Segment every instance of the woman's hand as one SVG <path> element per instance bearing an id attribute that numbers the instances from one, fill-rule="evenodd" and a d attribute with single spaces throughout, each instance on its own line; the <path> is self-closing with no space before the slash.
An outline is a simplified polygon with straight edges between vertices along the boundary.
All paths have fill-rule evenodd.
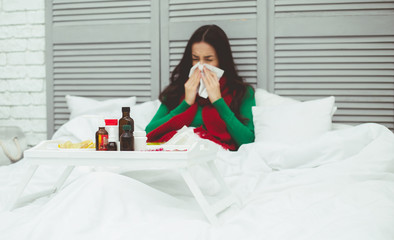
<path id="1" fill-rule="evenodd" d="M 207 91 L 210 102 L 212 103 L 221 98 L 222 97 L 221 94 L 219 80 L 216 74 L 208 69 L 204 66 L 203 69 L 203 73 L 202 78 Z"/>
<path id="2" fill-rule="evenodd" d="M 191 76 L 184 85 L 185 89 L 185 100 L 189 105 L 193 105 L 195 101 L 197 93 L 197 89 L 199 85 L 201 77 L 201 73 L 198 68 L 193 72 L 193 73 Z"/>

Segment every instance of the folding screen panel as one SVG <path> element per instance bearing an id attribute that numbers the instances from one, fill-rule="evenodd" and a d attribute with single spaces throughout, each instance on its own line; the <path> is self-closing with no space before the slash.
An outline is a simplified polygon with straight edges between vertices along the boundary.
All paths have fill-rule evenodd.
<path id="1" fill-rule="evenodd" d="M 48 95 L 47 99 L 48 105 L 48 137 L 67 120 L 69 115 L 65 100 L 67 94 L 94 98 L 100 100 L 117 97 L 124 97 L 137 96 L 137 101 L 141 102 L 151 99 L 151 95 L 157 95 L 159 91 L 159 19 L 157 14 L 159 10 L 159 0 L 134 1 L 86 0 L 47 0 L 47 80 Z"/>
<path id="2" fill-rule="evenodd" d="M 240 75 L 248 82 L 256 86 L 258 82 L 258 74 L 263 71 L 262 65 L 263 57 L 262 51 L 263 43 L 258 37 L 262 34 L 257 27 L 260 24 L 264 24 L 264 19 L 258 17 L 258 12 L 263 13 L 263 1 L 252 0 L 238 1 L 223 0 L 217 1 L 202 0 L 198 1 L 178 0 L 166 0 L 160 1 L 161 7 L 161 64 L 162 68 L 161 77 L 162 88 L 168 85 L 168 81 L 170 73 L 179 62 L 181 58 L 188 39 L 197 28 L 203 25 L 210 24 L 215 24 L 223 28 L 229 38 L 236 64 Z M 260 69 L 258 65 L 261 65 Z"/>
<path id="3" fill-rule="evenodd" d="M 347 0 L 336 1 L 326 0 L 269 0 L 269 20 L 270 26 L 269 45 L 270 53 L 268 78 L 273 80 L 269 85 L 270 90 L 278 94 L 304 100 L 313 99 L 331 95 L 335 96 L 338 109 L 334 117 L 334 122 L 353 124 L 368 122 L 375 122 L 383 124 L 392 129 L 394 129 L 394 1 L 368 0 L 359 1 Z"/>

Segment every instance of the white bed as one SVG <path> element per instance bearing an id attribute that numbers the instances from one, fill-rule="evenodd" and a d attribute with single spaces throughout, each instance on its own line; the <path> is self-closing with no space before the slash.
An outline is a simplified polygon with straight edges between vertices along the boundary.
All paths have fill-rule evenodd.
<path id="1" fill-rule="evenodd" d="M 243 203 L 242 209 L 232 208 L 220 214 L 220 225 L 210 225 L 188 192 L 180 177 L 172 172 L 129 172 L 125 169 L 113 168 L 109 169 L 81 167 L 74 172 L 63 190 L 55 196 L 41 198 L 11 212 L 6 210 L 9 197 L 29 166 L 24 160 L 12 165 L 0 167 L 0 239 L 96 239 L 268 239 L 304 239 L 357 239 L 394 240 L 394 134 L 384 126 L 372 123 L 350 126 L 330 124 L 335 108 L 333 98 L 328 98 L 302 103 L 265 92 L 260 89 L 256 92 L 257 107 L 253 110 L 256 134 L 256 142 L 244 145 L 237 152 L 219 151 L 216 163 L 226 182 Z M 81 141 L 96 131 L 96 116 L 88 116 L 82 111 L 58 130 L 53 138 Z M 42 167 L 28 188 L 28 192 L 38 191 L 52 184 L 62 170 L 51 167 Z M 142 104 L 131 106 L 137 129 L 142 129 L 159 105 L 157 100 Z M 194 173 L 199 177 L 201 186 L 210 197 L 215 198 L 217 187 L 201 168 Z M 100 109 L 102 114 L 111 115 L 112 106 Z M 127 99 L 131 105 L 135 104 L 135 99 Z"/>

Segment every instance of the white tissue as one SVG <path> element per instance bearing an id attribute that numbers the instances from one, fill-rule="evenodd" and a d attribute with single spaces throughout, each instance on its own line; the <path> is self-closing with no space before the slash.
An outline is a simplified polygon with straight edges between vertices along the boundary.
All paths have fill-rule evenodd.
<path id="1" fill-rule="evenodd" d="M 200 62 L 199 62 L 193 66 L 190 70 L 189 74 L 189 78 L 193 73 L 197 66 L 202 73 L 203 66 L 212 71 L 217 75 L 217 79 L 219 80 L 222 76 L 224 72 L 225 71 L 221 69 L 207 64 L 200 64 Z M 202 78 L 200 79 L 200 83 L 198 91 L 199 96 L 206 98 L 208 97 L 208 94 Z"/>

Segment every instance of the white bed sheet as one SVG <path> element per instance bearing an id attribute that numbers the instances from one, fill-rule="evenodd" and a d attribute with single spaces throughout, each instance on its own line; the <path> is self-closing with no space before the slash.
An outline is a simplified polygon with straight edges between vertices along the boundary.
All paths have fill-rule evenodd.
<path id="1" fill-rule="evenodd" d="M 394 142 L 394 134 L 379 124 L 364 124 L 358 126 L 338 129 L 296 146 L 267 143 L 262 142 L 243 145 L 237 152 L 220 151 L 218 155 L 217 166 L 231 188 L 243 201 L 244 205 L 241 209 L 231 208 L 220 215 L 220 225 L 214 226 L 209 224 L 193 199 L 182 193 L 185 189 L 180 179 L 171 173 L 134 175 L 140 181 L 113 172 L 127 171 L 125 169 L 108 169 L 78 168 L 73 174 L 62 191 L 53 197 L 45 197 L 11 212 L 4 210 L 9 197 L 28 166 L 24 161 L 8 166 L 0 167 L 0 239 L 14 240 L 25 239 L 177 239 L 293 239 L 337 239 L 365 239 L 384 240 L 394 239 Z M 28 189 L 31 193 L 43 189 L 53 183 L 61 170 L 51 167 L 40 168 Z M 201 171 L 201 184 L 205 184 L 206 191 L 215 192 L 214 186 Z"/>

